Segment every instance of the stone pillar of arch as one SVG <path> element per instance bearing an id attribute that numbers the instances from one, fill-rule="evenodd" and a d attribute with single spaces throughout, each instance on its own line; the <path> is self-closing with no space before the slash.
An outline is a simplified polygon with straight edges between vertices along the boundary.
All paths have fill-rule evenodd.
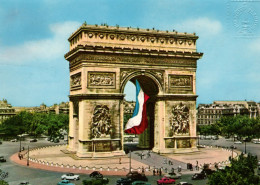
<path id="1" fill-rule="evenodd" d="M 70 77 L 70 111 L 69 140 L 68 151 L 75 152 L 78 157 L 104 157 L 124 155 L 123 131 L 124 87 L 129 80 L 134 83 L 137 78 L 144 91 L 151 97 L 148 103 L 148 112 L 150 127 L 141 138 L 139 145 L 144 148 L 149 147 L 155 152 L 162 153 L 167 153 L 190 152 L 196 150 L 196 81 L 196 76 L 197 60 L 201 58 L 203 54 L 196 51 L 196 41 L 199 37 L 193 34 L 144 29 L 124 28 L 108 26 L 96 26 L 83 24 L 80 28 L 73 33 L 69 38 L 70 46 L 70 50 L 64 57 L 69 61 Z"/>

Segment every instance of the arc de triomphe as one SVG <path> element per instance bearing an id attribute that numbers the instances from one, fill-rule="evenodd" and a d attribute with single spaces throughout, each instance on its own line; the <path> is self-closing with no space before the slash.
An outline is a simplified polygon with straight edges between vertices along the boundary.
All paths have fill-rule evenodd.
<path id="1" fill-rule="evenodd" d="M 172 153 L 196 151 L 196 76 L 197 60 L 201 58 L 203 54 L 196 51 L 196 41 L 199 37 L 194 34 L 182 33 L 149 29 L 115 27 L 104 25 L 88 25 L 85 23 L 69 37 L 70 46 L 70 50 L 64 57 L 69 61 L 70 77 L 70 104 L 69 139 L 68 150 L 75 153 L 80 157 L 102 157 L 124 155 L 123 146 L 123 127 L 124 109 L 123 105 L 124 93 L 124 87 L 129 80 L 134 83 L 137 78 L 145 93 L 151 97 L 147 104 L 149 127 L 140 140 L 139 146 L 151 148 L 154 152 L 163 153 Z"/>

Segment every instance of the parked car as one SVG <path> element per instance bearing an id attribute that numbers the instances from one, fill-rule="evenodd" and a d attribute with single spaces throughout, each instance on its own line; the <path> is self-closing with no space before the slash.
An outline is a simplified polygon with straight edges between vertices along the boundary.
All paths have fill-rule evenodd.
<path id="1" fill-rule="evenodd" d="M 173 173 L 175 172 L 171 173 L 168 173 L 163 176 L 169 178 L 174 179 L 180 179 L 181 178 L 181 174 L 177 173 Z"/>
<path id="2" fill-rule="evenodd" d="M 157 179 L 157 184 L 160 185 L 167 184 L 171 184 L 175 183 L 175 180 L 170 178 L 164 177 L 162 178 L 158 180 Z"/>
<path id="3" fill-rule="evenodd" d="M 30 142 L 37 142 L 38 140 L 34 138 L 35 139 L 31 139 Z"/>
<path id="4" fill-rule="evenodd" d="M 59 182 L 58 181 L 57 185 L 76 185 L 72 183 L 68 180 L 63 180 Z"/>
<path id="5" fill-rule="evenodd" d="M 234 144 L 242 144 L 242 142 L 240 141 L 235 141 Z"/>
<path id="6" fill-rule="evenodd" d="M 103 178 L 103 176 L 99 171 L 95 171 L 93 172 L 88 176 L 98 178 Z"/>
<path id="7" fill-rule="evenodd" d="M 130 185 L 151 185 L 151 183 L 142 181 L 135 181 Z"/>
<path id="8" fill-rule="evenodd" d="M 180 182 L 176 185 L 193 185 L 191 183 L 185 182 Z"/>
<path id="9" fill-rule="evenodd" d="M 17 139 L 11 139 L 13 140 L 9 140 L 12 142 L 17 142 Z"/>
<path id="10" fill-rule="evenodd" d="M 207 176 L 213 174 L 215 171 L 208 168 L 206 168 L 202 170 L 201 173 L 203 173 Z"/>
<path id="11" fill-rule="evenodd" d="M 147 176 L 146 178 L 145 174 L 141 174 L 136 171 L 131 171 L 133 172 L 129 172 L 126 176 L 134 181 L 148 181 Z"/>
<path id="12" fill-rule="evenodd" d="M 74 173 L 67 173 L 69 174 L 65 174 L 61 176 L 61 179 L 64 180 L 79 180 L 79 178 L 80 180 L 79 175 L 75 175 Z"/>
<path id="13" fill-rule="evenodd" d="M 131 185 L 133 181 L 132 179 L 128 178 L 120 178 L 120 179 L 116 181 L 116 185 Z"/>
<path id="14" fill-rule="evenodd" d="M 6 158 L 5 160 L 4 156 L 0 156 L 0 162 L 6 162 Z"/>
<path id="15" fill-rule="evenodd" d="M 57 138 L 56 138 L 52 141 L 55 143 L 59 143 L 61 141 Z"/>
<path id="16" fill-rule="evenodd" d="M 204 173 L 196 173 L 192 176 L 192 180 L 198 180 L 205 179 L 206 178 L 206 174 Z"/>
<path id="17" fill-rule="evenodd" d="M 23 181 L 22 183 L 21 181 L 19 185 L 32 185 L 27 181 Z"/>

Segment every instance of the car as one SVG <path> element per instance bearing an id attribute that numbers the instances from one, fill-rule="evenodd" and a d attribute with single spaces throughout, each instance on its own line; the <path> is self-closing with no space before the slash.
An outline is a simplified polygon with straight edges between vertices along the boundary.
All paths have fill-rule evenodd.
<path id="1" fill-rule="evenodd" d="M 260 144 L 260 141 L 253 141 L 254 144 Z"/>
<path id="2" fill-rule="evenodd" d="M 103 176 L 99 171 L 95 171 L 93 172 L 88 176 L 98 178 L 103 178 Z"/>
<path id="3" fill-rule="evenodd" d="M 132 179 L 134 181 L 148 181 L 147 176 L 146 178 L 145 174 L 141 174 L 136 171 L 131 171 L 133 172 L 129 172 L 126 176 L 128 176 L 126 177 Z"/>
<path id="4" fill-rule="evenodd" d="M 93 184 L 98 185 L 105 185 L 109 183 L 109 180 L 106 178 L 90 178 L 92 179 L 83 180 L 82 183 L 84 185 L 95 185 Z"/>
<path id="5" fill-rule="evenodd" d="M 37 139 L 33 138 L 35 139 L 31 139 L 30 142 L 37 142 Z"/>
<path id="6" fill-rule="evenodd" d="M 59 182 L 58 181 L 57 185 L 76 185 L 74 184 L 69 182 L 71 181 L 68 180 L 63 180 Z"/>
<path id="7" fill-rule="evenodd" d="M 195 173 L 192 177 L 191 179 L 194 180 L 198 180 L 205 179 L 206 178 L 206 174 L 204 173 Z"/>
<path id="8" fill-rule="evenodd" d="M 2 141 L 0 141 L 0 144 L 2 144 Z"/>
<path id="9" fill-rule="evenodd" d="M 240 141 L 235 141 L 234 144 L 242 144 L 242 142 Z"/>
<path id="10" fill-rule="evenodd" d="M 132 179 L 128 178 L 120 178 L 120 179 L 116 181 L 116 185 L 131 185 L 133 181 Z"/>
<path id="11" fill-rule="evenodd" d="M 21 181 L 19 185 L 32 185 L 27 181 L 23 181 L 22 183 Z"/>
<path id="12" fill-rule="evenodd" d="M 173 173 L 175 172 L 171 173 L 168 173 L 163 176 L 169 178 L 174 179 L 180 179 L 181 178 L 181 174 L 177 173 Z"/>
<path id="13" fill-rule="evenodd" d="M 59 143 L 61 141 L 57 138 L 56 138 L 52 141 L 55 143 Z"/>
<path id="14" fill-rule="evenodd" d="M 5 160 L 4 156 L 0 156 L 0 162 L 6 162 L 6 158 Z"/>
<path id="15" fill-rule="evenodd" d="M 17 142 L 17 139 L 11 139 L 13 140 L 9 140 L 12 142 Z"/>
<path id="16" fill-rule="evenodd" d="M 208 176 L 214 173 L 215 172 L 217 171 L 207 168 L 204 169 L 200 172 L 203 173 L 207 176 Z"/>
<path id="17" fill-rule="evenodd" d="M 180 182 L 176 185 L 193 185 L 191 183 L 185 182 Z"/>
<path id="18" fill-rule="evenodd" d="M 135 181 L 130 185 L 151 185 L 151 183 L 142 181 Z"/>
<path id="19" fill-rule="evenodd" d="M 67 173 L 69 174 L 65 174 L 61 176 L 61 179 L 64 180 L 79 180 L 79 178 L 80 180 L 79 175 L 75 175 L 74 173 Z"/>
<path id="20" fill-rule="evenodd" d="M 174 179 L 168 178 L 166 177 L 164 177 L 162 178 L 158 180 L 157 179 L 157 184 L 159 185 L 168 184 L 172 184 L 176 182 Z"/>

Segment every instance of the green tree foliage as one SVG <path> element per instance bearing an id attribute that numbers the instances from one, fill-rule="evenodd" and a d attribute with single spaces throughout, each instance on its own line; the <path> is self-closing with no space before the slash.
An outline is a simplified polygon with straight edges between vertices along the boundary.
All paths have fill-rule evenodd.
<path id="1" fill-rule="evenodd" d="M 0 180 L 0 185 L 9 185 L 9 183 L 3 180 Z"/>
<path id="2" fill-rule="evenodd" d="M 241 138 L 242 137 L 254 137 L 259 138 L 260 136 L 260 118 L 249 118 L 248 116 L 244 116 L 238 115 L 239 116 L 231 117 L 233 116 L 221 117 L 221 119 L 216 123 L 217 124 L 197 126 L 199 127 L 197 129 L 200 134 L 205 135 L 225 135 L 229 137 L 232 136 L 236 135 Z"/>
<path id="3" fill-rule="evenodd" d="M 37 136 L 44 134 L 55 136 L 59 134 L 60 129 L 68 130 L 69 119 L 68 115 L 64 114 L 55 114 L 49 113 L 51 114 L 41 113 L 34 113 L 26 112 L 24 111 L 8 119 L 3 122 L 0 128 L 1 130 L 0 132 L 3 133 L 8 136 L 16 136 L 20 134 L 26 133 L 30 135 Z"/>
<path id="4" fill-rule="evenodd" d="M 258 185 L 260 181 L 260 178 L 256 175 L 254 174 L 254 170 L 257 166 L 257 157 L 250 154 L 246 157 L 242 154 L 237 158 L 239 159 L 232 159 L 231 162 L 231 166 L 226 168 L 225 170 L 220 170 L 216 172 L 209 176 L 208 184 L 213 185 Z"/>

